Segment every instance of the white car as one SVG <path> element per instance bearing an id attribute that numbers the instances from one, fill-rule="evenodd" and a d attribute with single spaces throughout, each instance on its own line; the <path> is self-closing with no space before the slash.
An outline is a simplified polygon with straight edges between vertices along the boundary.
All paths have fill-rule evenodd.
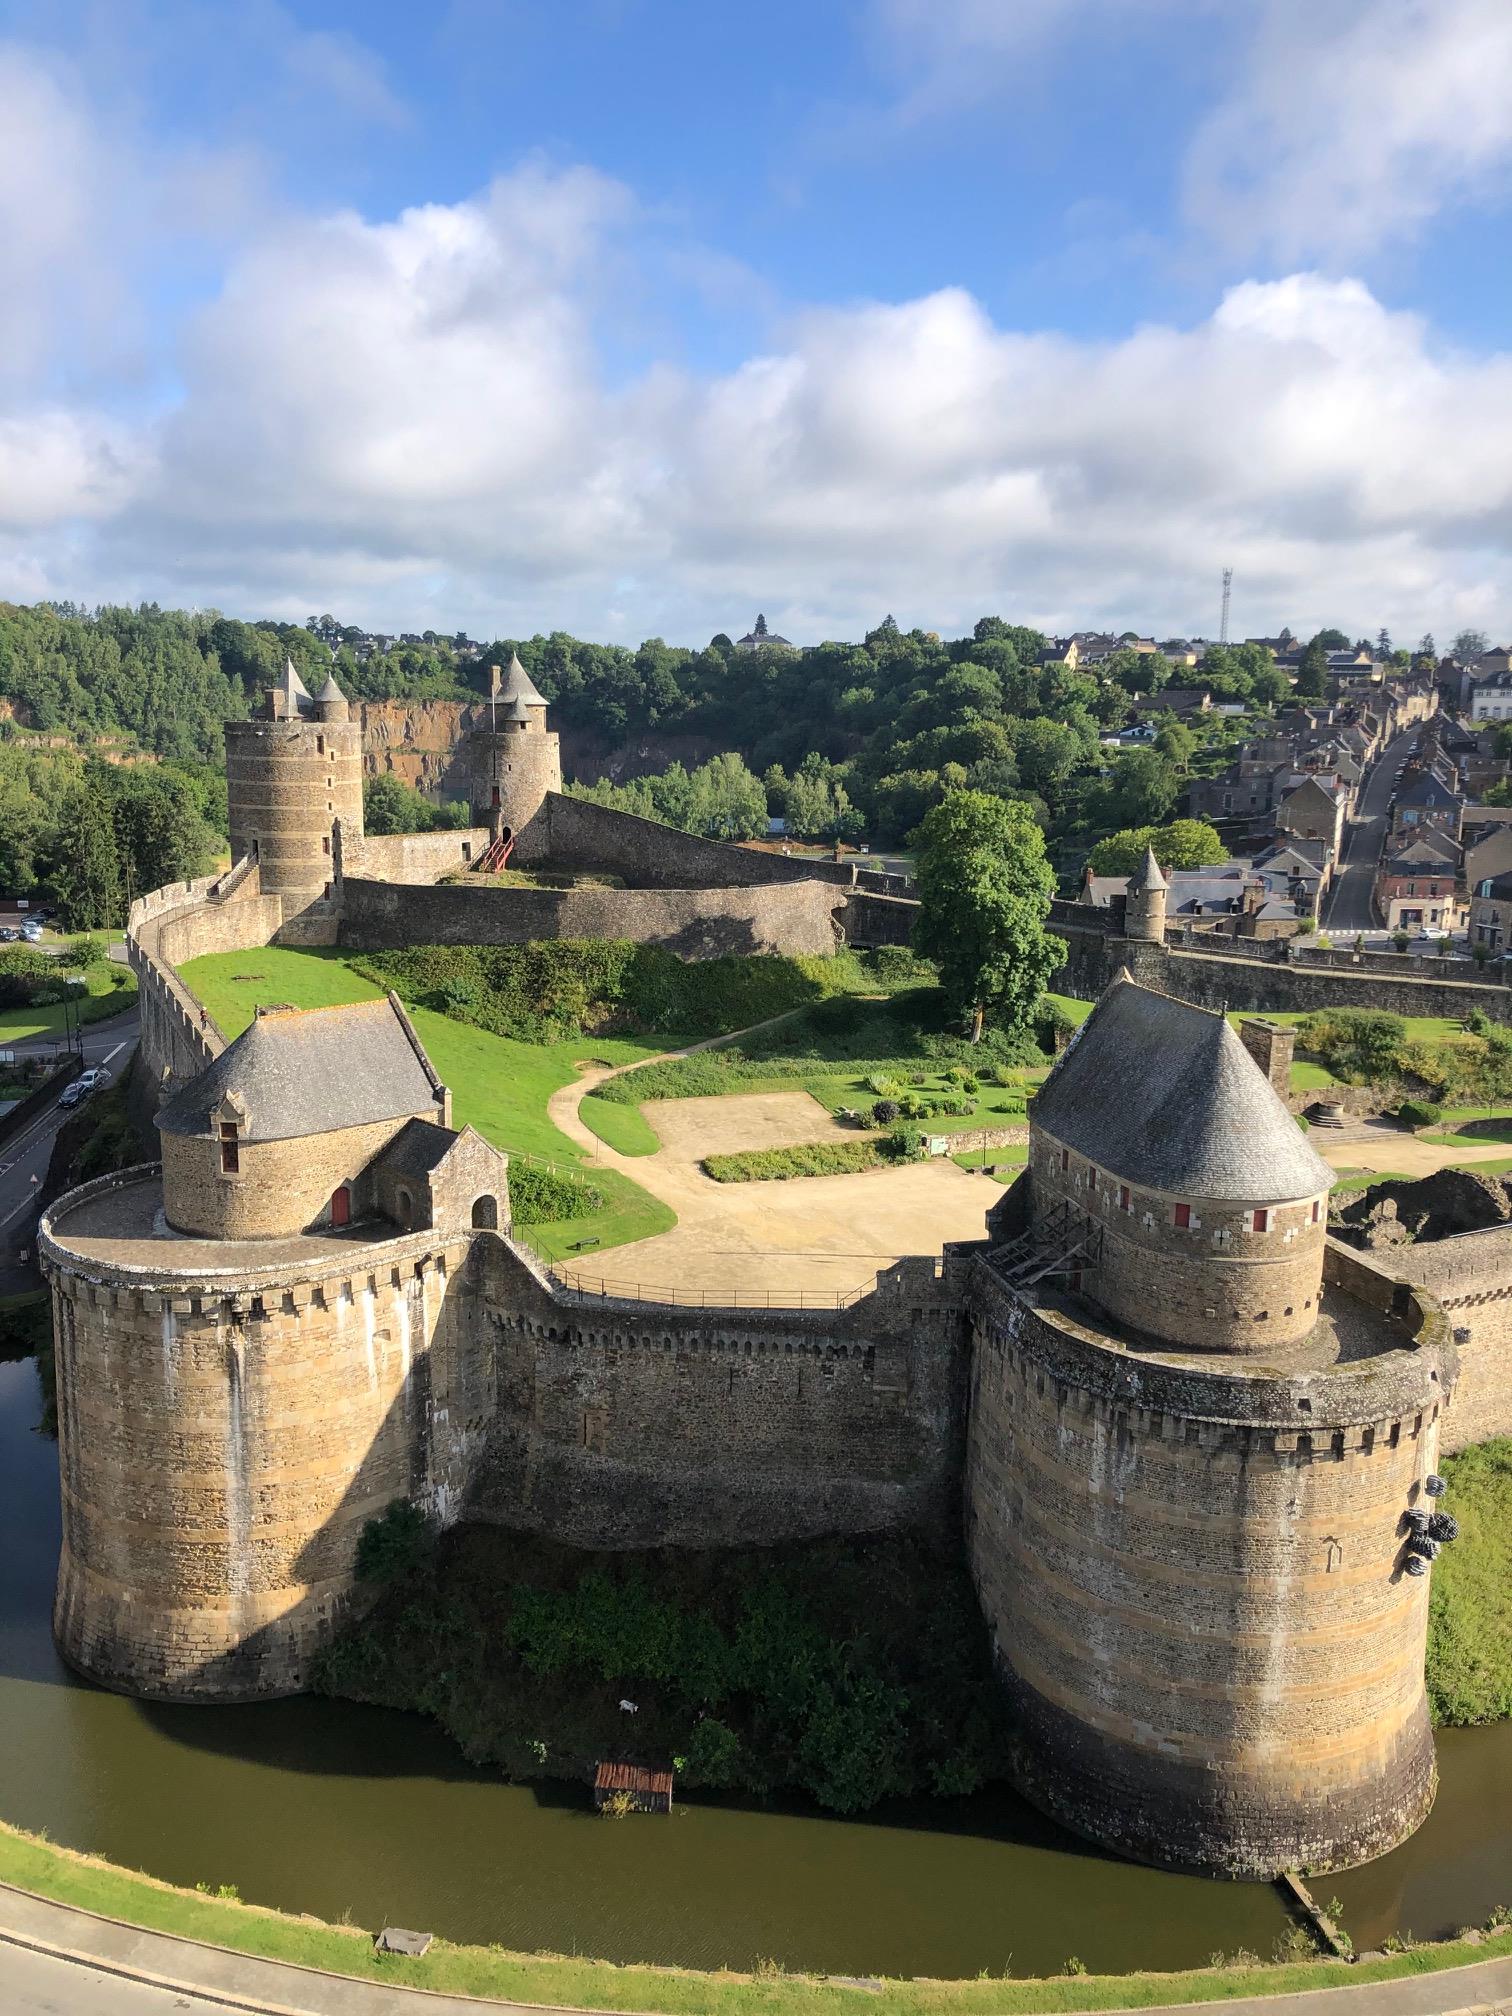
<path id="1" fill-rule="evenodd" d="M 71 1108 L 81 1103 L 91 1095 L 93 1091 L 110 1081 L 110 1072 L 103 1067 L 91 1067 L 83 1072 L 66 1087 L 60 1096 L 59 1107 Z"/>

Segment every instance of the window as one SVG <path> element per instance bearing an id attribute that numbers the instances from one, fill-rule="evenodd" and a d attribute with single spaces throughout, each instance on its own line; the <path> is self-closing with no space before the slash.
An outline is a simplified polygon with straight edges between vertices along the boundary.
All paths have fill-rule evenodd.
<path id="1" fill-rule="evenodd" d="M 1257 1233 L 1263 1233 L 1268 1231 L 1269 1219 L 1268 1209 L 1261 1208 L 1254 1211 L 1252 1215 L 1252 1230 Z"/>
<path id="2" fill-rule="evenodd" d="M 1131 1211 L 1131 1192 L 1128 1185 L 1119 1185 L 1119 1208 L 1126 1212 Z"/>
<path id="3" fill-rule="evenodd" d="M 1089 1167 L 1088 1174 L 1088 1186 L 1090 1191 L 1095 1192 L 1098 1186 L 1098 1173 L 1096 1167 Z"/>
<path id="4" fill-rule="evenodd" d="M 1311 1222 L 1315 1224 L 1319 1222 L 1321 1213 L 1321 1205 L 1320 1200 L 1315 1199 L 1312 1203 L 1311 1208 Z"/>
<path id="5" fill-rule="evenodd" d="M 317 735 L 317 754 L 321 756 L 325 756 L 326 750 L 325 739 L 323 735 Z"/>
<path id="6" fill-rule="evenodd" d="M 1070 1162 L 1070 1158 L 1069 1149 L 1063 1146 L 1060 1150 L 1060 1168 L 1064 1172 L 1069 1170 Z"/>
<path id="7" fill-rule="evenodd" d="M 239 1141 L 235 1122 L 221 1122 L 219 1126 L 221 1168 L 222 1174 L 236 1174 L 239 1170 Z"/>
<path id="8" fill-rule="evenodd" d="M 331 850 L 331 844 L 329 835 L 322 837 L 322 850 L 324 855 L 329 855 Z"/>
<path id="9" fill-rule="evenodd" d="M 1174 1206 L 1173 1221 L 1175 1226 L 1179 1229 L 1190 1229 L 1191 1221 L 1191 1206 L 1187 1203 L 1178 1203 Z"/>

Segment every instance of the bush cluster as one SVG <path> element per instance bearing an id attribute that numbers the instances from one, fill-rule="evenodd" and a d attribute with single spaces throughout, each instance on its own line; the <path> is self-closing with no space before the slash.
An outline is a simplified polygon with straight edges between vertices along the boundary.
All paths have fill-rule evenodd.
<path id="1" fill-rule="evenodd" d="M 1404 1100 L 1397 1109 L 1397 1117 L 1406 1126 L 1419 1128 L 1437 1125 L 1443 1120 L 1443 1108 L 1435 1103 L 1419 1100 Z"/>
<path id="2" fill-rule="evenodd" d="M 495 1034 L 543 1043 L 584 1033 L 655 1034 L 691 1041 L 741 1028 L 867 984 L 867 970 L 854 953 L 829 958 L 758 955 L 686 962 L 663 948 L 621 940 L 558 940 L 515 945 L 434 945 L 371 953 L 354 963 L 358 972 L 409 1000 Z"/>
<path id="3" fill-rule="evenodd" d="M 805 1144 L 706 1156 L 701 1166 L 715 1182 L 736 1182 L 791 1179 L 801 1177 L 856 1173 L 878 1166 L 886 1157 L 888 1144 L 872 1139 Z"/>
<path id="4" fill-rule="evenodd" d="M 603 1194 L 586 1180 L 570 1173 L 513 1157 L 508 1171 L 511 1212 L 514 1223 L 521 1225 L 552 1223 L 589 1217 L 604 1209 Z"/>
<path id="5" fill-rule="evenodd" d="M 682 1784 L 766 1792 L 798 1787 L 831 1811 L 850 1812 L 913 1793 L 965 1794 L 1003 1770 L 1007 1718 L 968 1579 L 958 1553 L 939 1553 L 915 1537 L 773 1549 L 590 1555 L 490 1529 L 463 1526 L 431 1550 L 423 1534 L 385 1533 L 380 1553 L 385 1567 L 413 1541 L 416 1554 L 371 1612 L 350 1625 L 320 1663 L 316 1684 L 328 1693 L 433 1712 L 475 1762 L 495 1762 L 519 1777 L 586 1777 L 603 1754 L 623 1754 L 627 1738 L 648 1759 L 673 1757 Z M 633 1698 L 641 1710 L 628 1732 L 617 1701 Z"/>

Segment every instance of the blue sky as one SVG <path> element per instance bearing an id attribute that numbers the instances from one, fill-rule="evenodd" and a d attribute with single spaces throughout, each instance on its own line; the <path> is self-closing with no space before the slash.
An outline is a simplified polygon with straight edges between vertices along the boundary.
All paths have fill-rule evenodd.
<path id="1" fill-rule="evenodd" d="M 771 0 L 758 10 L 671 0 L 445 0 L 433 9 L 270 0 L 0 0 L 0 230 L 12 282 L 0 295 L 0 595 L 145 596 L 287 615 L 317 607 L 385 627 L 570 628 L 597 636 L 702 639 L 763 609 L 791 635 L 851 634 L 883 613 L 948 630 L 989 609 L 1044 624 L 1195 630 L 1211 622 L 1218 567 L 1233 564 L 1240 628 L 1507 629 L 1512 498 L 1512 369 L 1506 341 L 1512 8 L 1497 0 Z"/>

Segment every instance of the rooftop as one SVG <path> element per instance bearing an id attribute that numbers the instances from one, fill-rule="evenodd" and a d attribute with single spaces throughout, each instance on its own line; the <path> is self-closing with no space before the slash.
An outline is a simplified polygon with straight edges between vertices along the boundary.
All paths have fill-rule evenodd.
<path id="1" fill-rule="evenodd" d="M 1225 1017 L 1142 986 L 1123 974 L 1107 989 L 1058 1062 L 1030 1107 L 1031 1124 L 1102 1168 L 1157 1190 L 1192 1198 L 1265 1204 L 1299 1200 L 1327 1194 L 1335 1174 L 1318 1156 Z"/>
<path id="2" fill-rule="evenodd" d="M 243 1113 L 242 1138 L 247 1143 L 304 1137 L 438 1110 L 443 1090 L 396 995 L 381 1000 L 314 1009 L 260 1008 L 253 1022 L 218 1058 L 166 1101 L 156 1119 L 164 1134 L 200 1136 L 212 1133 L 220 1107 L 228 1100 Z"/>

